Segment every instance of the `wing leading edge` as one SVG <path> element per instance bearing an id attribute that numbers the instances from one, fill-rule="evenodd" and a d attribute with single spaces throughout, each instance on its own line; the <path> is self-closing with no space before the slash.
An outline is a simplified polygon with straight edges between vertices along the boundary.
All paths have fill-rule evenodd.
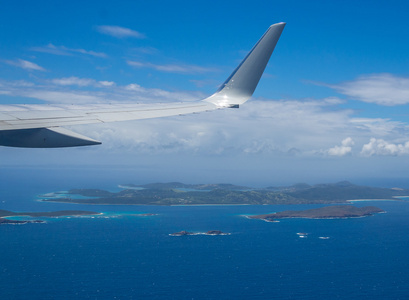
<path id="1" fill-rule="evenodd" d="M 235 108 L 247 101 L 252 95 L 264 71 L 269 59 L 284 28 L 285 23 L 276 23 L 269 28 L 239 65 L 221 86 L 217 92 L 202 101 L 194 102 L 159 104 L 123 104 L 101 105 L 68 106 L 64 105 L 18 105 L 12 106 L 0 105 L 0 146 L 39 148 L 73 147 L 100 144 L 100 142 L 60 127 L 61 126 L 111 122 L 155 118 L 208 111 L 223 108 Z"/>

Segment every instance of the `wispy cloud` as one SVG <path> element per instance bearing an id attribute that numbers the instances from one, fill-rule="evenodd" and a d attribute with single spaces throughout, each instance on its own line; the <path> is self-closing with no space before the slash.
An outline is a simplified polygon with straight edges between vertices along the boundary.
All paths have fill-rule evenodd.
<path id="1" fill-rule="evenodd" d="M 101 86 L 110 87 L 111 87 L 115 85 L 115 82 L 111 81 L 100 81 L 98 82 Z"/>
<path id="2" fill-rule="evenodd" d="M 334 89 L 338 92 L 360 101 L 387 106 L 391 106 L 409 104 L 409 78 L 396 76 L 391 74 L 384 73 L 380 74 L 365 75 L 358 78 L 356 80 L 343 82 L 335 85 L 330 85 L 324 84 L 324 85 Z"/>
<path id="3" fill-rule="evenodd" d="M 96 81 L 92 79 L 81 78 L 75 77 L 65 77 L 67 78 L 62 78 L 52 79 L 51 81 L 53 84 L 65 86 L 75 85 L 80 86 L 87 86 L 94 85 Z"/>
<path id="4" fill-rule="evenodd" d="M 44 90 L 27 90 L 20 93 L 21 96 L 43 100 L 48 102 L 61 103 L 102 103 L 105 99 L 101 97 L 96 94 L 87 92 L 69 91 L 61 91 L 42 89 Z"/>
<path id="5" fill-rule="evenodd" d="M 30 71 L 34 71 L 32 70 L 39 71 L 46 71 L 43 67 L 39 66 L 39 65 L 29 61 L 20 59 L 15 59 L 17 60 L 6 60 L 5 63 Z"/>
<path id="6" fill-rule="evenodd" d="M 51 82 L 56 85 L 67 86 L 74 86 L 85 87 L 89 86 L 102 87 L 110 87 L 114 85 L 115 85 L 115 83 L 111 81 L 97 81 L 93 79 L 85 78 L 80 78 L 72 76 L 70 77 L 52 79 Z"/>
<path id="7" fill-rule="evenodd" d="M 106 58 L 108 56 L 104 53 L 100 52 L 90 51 L 82 49 L 78 49 L 70 48 L 63 46 L 56 46 L 50 43 L 48 45 L 40 47 L 34 47 L 30 48 L 30 50 L 38 52 L 47 53 L 56 55 L 69 56 L 76 54 L 81 54 L 88 55 L 96 57 Z"/>
<path id="8" fill-rule="evenodd" d="M 137 47 L 132 49 L 135 53 L 145 54 L 149 54 L 150 55 L 159 53 L 159 50 L 153 47 Z"/>
<path id="9" fill-rule="evenodd" d="M 101 26 L 97 26 L 96 28 L 98 32 L 118 38 L 133 38 L 144 39 L 146 36 L 143 34 L 134 30 L 128 28 L 117 26 L 113 26 L 103 25 Z"/>
<path id="10" fill-rule="evenodd" d="M 58 78 L 52 79 L 38 83 L 23 81 L 4 81 L 0 80 L 0 94 L 6 94 L 10 96 L 32 98 L 52 103 L 67 103 L 71 104 L 80 103 L 86 103 L 127 102 L 150 103 L 155 102 L 190 101 L 204 98 L 203 93 L 187 92 L 171 92 L 160 89 L 153 89 L 141 87 L 137 84 L 119 85 L 112 81 L 100 81 L 88 78 L 81 78 L 73 76 L 72 77 Z"/>
<path id="11" fill-rule="evenodd" d="M 220 86 L 220 82 L 217 80 L 213 79 L 195 80 L 193 79 L 188 81 L 192 82 L 196 86 L 200 88 L 207 86 L 213 86 L 215 89 Z"/>
<path id="12" fill-rule="evenodd" d="M 214 68 L 211 68 L 203 67 L 195 65 L 177 64 L 166 64 L 162 65 L 149 63 L 145 62 L 132 61 L 128 60 L 127 63 L 129 65 L 136 68 L 148 68 L 163 72 L 173 73 L 190 74 L 202 73 L 213 72 L 217 72 L 218 70 Z"/>

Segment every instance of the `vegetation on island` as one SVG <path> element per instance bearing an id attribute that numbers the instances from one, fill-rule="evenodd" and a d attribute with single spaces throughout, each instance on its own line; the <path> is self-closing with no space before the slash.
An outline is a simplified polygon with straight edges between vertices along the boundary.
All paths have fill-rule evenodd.
<path id="1" fill-rule="evenodd" d="M 316 185 L 298 184 L 286 187 L 270 187 L 259 189 L 228 184 L 195 184 L 197 185 L 178 183 L 158 183 L 143 185 L 120 185 L 125 189 L 115 193 L 107 191 L 94 189 L 74 189 L 69 191 L 66 197 L 44 198 L 43 201 L 89 204 L 130 205 L 199 205 L 203 204 L 216 205 L 224 204 L 237 205 L 246 204 L 250 205 L 277 204 L 283 205 L 294 204 L 322 204 L 345 203 L 349 200 L 360 199 L 394 199 L 398 196 L 409 196 L 409 190 L 393 188 L 381 188 L 355 185 L 349 182 L 340 182 L 333 184 L 320 184 Z M 79 195 L 90 198 L 77 199 L 74 195 Z"/>
<path id="2" fill-rule="evenodd" d="M 0 224 L 15 224 L 38 223 L 46 223 L 42 220 L 11 220 L 6 217 L 52 217 L 73 216 L 92 215 L 96 215 L 100 213 L 88 211 L 72 210 L 68 210 L 49 212 L 14 212 L 6 210 L 0 210 Z"/>
<path id="3" fill-rule="evenodd" d="M 348 218 L 369 216 L 375 213 L 385 212 L 381 209 L 373 206 L 357 207 L 350 205 L 335 205 L 333 206 L 328 206 L 319 208 L 304 210 L 290 210 L 268 214 L 249 216 L 249 218 L 254 219 L 260 219 L 272 222 L 277 219 L 290 218 L 309 218 L 318 219 L 341 218 Z"/>

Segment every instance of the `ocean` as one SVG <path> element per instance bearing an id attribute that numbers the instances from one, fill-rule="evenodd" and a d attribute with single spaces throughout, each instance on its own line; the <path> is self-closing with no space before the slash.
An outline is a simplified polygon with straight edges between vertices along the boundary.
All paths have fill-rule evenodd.
<path id="1" fill-rule="evenodd" d="M 27 180 L 34 177 L 31 173 L 23 178 L 10 174 L 2 179 L 0 187 L 0 209 L 19 211 L 51 211 L 67 209 L 91 210 L 106 213 L 102 216 L 70 218 L 42 218 L 47 224 L 0 225 L 1 254 L 0 259 L 0 295 L 2 299 L 318 299 L 407 299 L 409 295 L 409 256 L 409 202 L 385 201 L 355 202 L 356 206 L 376 205 L 388 212 L 364 218 L 323 220 L 287 219 L 275 223 L 246 219 L 244 215 L 266 213 L 290 209 L 304 209 L 318 207 L 318 205 L 256 206 L 174 206 L 170 207 L 152 206 L 96 206 L 38 202 L 36 197 L 40 194 L 77 187 L 80 182 L 63 182 L 50 179 Z M 197 232 L 219 230 L 232 234 L 221 236 L 168 236 L 182 230 Z M 90 186 L 114 190 L 120 182 L 100 183 L 93 181 Z M 299 232 L 309 233 L 306 238 L 299 238 Z M 156 214 L 151 216 L 131 215 L 142 213 Z"/>

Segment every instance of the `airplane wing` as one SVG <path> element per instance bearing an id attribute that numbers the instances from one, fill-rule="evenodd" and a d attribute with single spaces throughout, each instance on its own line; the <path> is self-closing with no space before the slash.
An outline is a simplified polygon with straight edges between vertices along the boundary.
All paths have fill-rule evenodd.
<path id="1" fill-rule="evenodd" d="M 193 102 L 157 104 L 67 105 L 0 105 L 0 145 L 4 146 L 19 147 L 42 148 L 70 147 L 101 144 L 100 142 L 71 131 L 60 126 L 122 121 L 164 117 L 208 111 L 223 108 L 237 108 L 251 97 L 257 85 L 286 23 L 278 23 L 270 26 L 270 27 L 239 65 L 222 85 L 216 93 L 201 101 Z"/>

